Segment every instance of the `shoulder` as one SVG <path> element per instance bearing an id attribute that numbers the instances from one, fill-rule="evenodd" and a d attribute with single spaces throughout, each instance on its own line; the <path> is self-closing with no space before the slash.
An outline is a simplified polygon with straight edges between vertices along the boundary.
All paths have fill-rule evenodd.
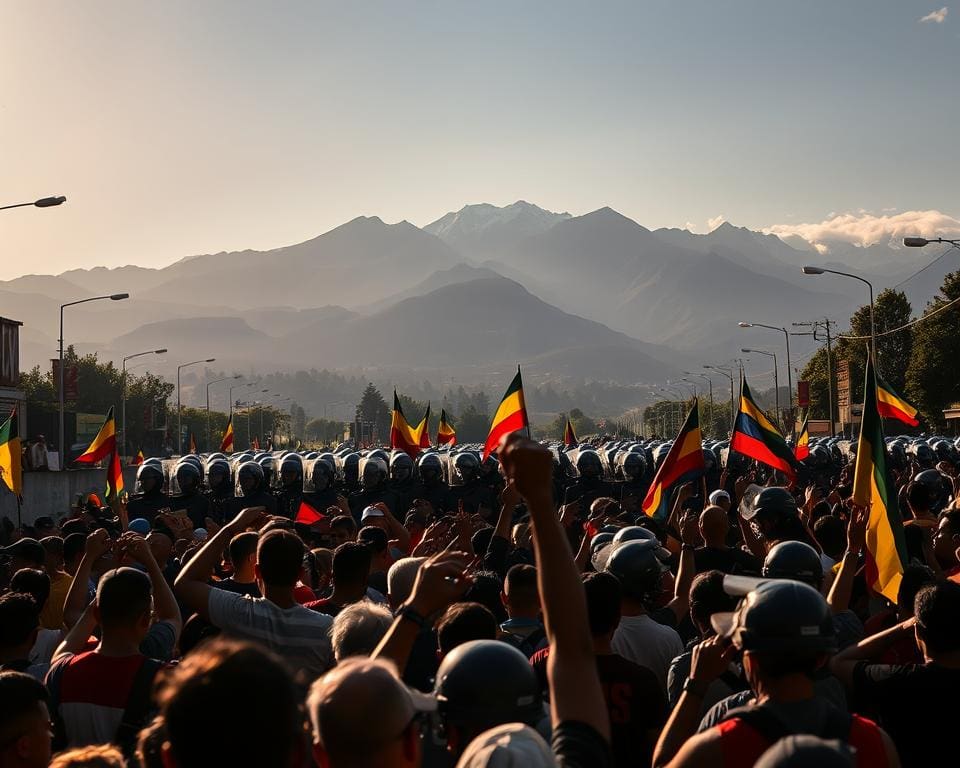
<path id="1" fill-rule="evenodd" d="M 700 765 L 709 768 L 714 768 L 723 764 L 723 752 L 721 744 L 723 733 L 719 726 L 693 736 L 686 741 L 673 759 L 667 764 L 671 768 L 695 768 Z"/>

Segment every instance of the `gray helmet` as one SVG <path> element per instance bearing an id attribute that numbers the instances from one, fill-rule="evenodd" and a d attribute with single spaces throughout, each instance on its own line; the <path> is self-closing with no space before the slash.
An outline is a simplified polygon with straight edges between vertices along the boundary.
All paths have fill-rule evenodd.
<path id="1" fill-rule="evenodd" d="M 771 548 L 764 561 L 762 569 L 762 577 L 776 579 L 790 579 L 803 582 L 819 590 L 823 577 L 823 569 L 820 557 L 814 548 L 804 542 L 796 541 L 783 541 Z"/>
<path id="2" fill-rule="evenodd" d="M 644 475 L 646 470 L 646 463 L 641 453 L 631 451 L 620 455 L 618 462 L 621 475 L 625 481 L 632 481 L 641 479 Z"/>
<path id="3" fill-rule="evenodd" d="M 165 478 L 162 465 L 159 461 L 155 462 L 147 460 L 138 468 L 136 476 L 136 487 L 139 492 L 144 493 L 158 492 L 162 491 Z"/>
<path id="4" fill-rule="evenodd" d="M 464 451 L 457 454 L 454 460 L 454 464 L 455 470 L 461 482 L 466 483 L 478 476 L 480 463 L 476 454 L 471 451 Z"/>
<path id="5" fill-rule="evenodd" d="M 731 638 L 735 647 L 740 650 L 764 653 L 801 653 L 834 652 L 837 646 L 831 610 L 822 595 L 810 585 L 790 580 L 776 580 L 762 584 L 746 595 L 735 613 L 716 613 L 711 618 L 711 622 L 718 635 Z"/>
<path id="6" fill-rule="evenodd" d="M 249 460 L 242 463 L 237 470 L 237 484 L 239 493 L 244 496 L 250 495 L 260 489 L 264 481 L 264 472 L 262 466 L 253 460 Z"/>
<path id="7" fill-rule="evenodd" d="M 224 458 L 213 458 L 206 463 L 205 472 L 206 484 L 211 489 L 217 489 L 229 484 L 231 471 L 229 463 Z"/>
<path id="8" fill-rule="evenodd" d="M 658 554 L 659 545 L 655 541 L 636 540 L 612 545 L 603 569 L 618 579 L 625 595 L 639 601 L 646 601 L 657 596 L 660 590 L 660 579 L 666 568 L 659 559 Z"/>
<path id="9" fill-rule="evenodd" d="M 587 478 L 600 478 L 603 473 L 603 466 L 599 455 L 594 450 L 581 450 L 578 454 L 575 465 L 579 476 Z"/>
<path id="10" fill-rule="evenodd" d="M 443 478 L 443 464 L 439 455 L 435 453 L 424 453 L 419 457 L 417 465 L 420 478 L 425 482 L 432 482 Z"/>
<path id="11" fill-rule="evenodd" d="M 391 479 L 398 481 L 405 481 L 412 477 L 414 465 L 413 460 L 408 454 L 402 451 L 394 451 L 390 459 L 389 470 Z"/>
<path id="12" fill-rule="evenodd" d="M 195 462 L 182 460 L 177 463 L 174 469 L 174 478 L 180 493 L 189 494 L 199 491 L 202 480 L 202 471 L 197 467 Z"/>
<path id="13" fill-rule="evenodd" d="M 459 645 L 445 657 L 436 674 L 434 691 L 439 713 L 444 723 L 466 727 L 478 733 L 501 724 L 515 722 L 535 725 L 543 716 L 542 696 L 537 678 L 529 661 L 520 650 L 502 641 L 490 640 L 476 640 Z"/>
<path id="14" fill-rule="evenodd" d="M 363 458 L 360 462 L 360 481 L 363 487 L 368 490 L 376 488 L 386 481 L 388 473 L 387 464 L 379 455 L 373 455 Z"/>

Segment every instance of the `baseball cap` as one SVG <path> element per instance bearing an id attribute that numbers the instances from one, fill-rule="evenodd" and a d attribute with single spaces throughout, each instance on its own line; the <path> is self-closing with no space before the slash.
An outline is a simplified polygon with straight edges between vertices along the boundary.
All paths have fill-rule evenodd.
<path id="1" fill-rule="evenodd" d="M 130 521 L 128 525 L 129 530 L 133 531 L 141 535 L 146 535 L 150 532 L 151 528 L 150 522 L 143 518 L 137 518 Z"/>
<path id="2" fill-rule="evenodd" d="M 438 703 L 434 697 L 408 688 L 399 678 L 395 665 L 387 660 L 358 657 L 345 660 L 313 684 L 308 700 L 308 705 L 316 739 L 325 750 L 334 754 L 369 752 L 375 752 L 398 737 L 418 714 L 435 711 Z"/>
<path id="3" fill-rule="evenodd" d="M 717 505 L 719 500 L 723 499 L 729 502 L 731 498 L 728 492 L 721 489 L 719 489 L 714 491 L 709 495 L 708 500 L 711 505 Z"/>
<path id="4" fill-rule="evenodd" d="M 46 551 L 41 543 L 34 538 L 26 537 L 6 547 L 0 548 L 0 555 L 5 555 L 9 557 L 18 557 L 27 561 L 41 564 L 45 562 L 46 558 Z"/>
<path id="5" fill-rule="evenodd" d="M 509 723 L 498 726 L 479 735 L 471 742 L 457 763 L 455 768 L 556 768 L 557 764 L 550 748 L 542 736 L 530 726 L 519 723 Z"/>
<path id="6" fill-rule="evenodd" d="M 855 764 L 855 749 L 848 744 L 839 740 L 827 740 L 808 734 L 797 734 L 784 737 L 767 749 L 755 764 L 755 768 L 804 768 L 815 764 L 819 768 L 852 768 Z"/>
<path id="7" fill-rule="evenodd" d="M 372 505 L 364 508 L 361 517 L 361 523 L 365 520 L 372 517 L 384 517 L 383 511 L 378 507 Z"/>

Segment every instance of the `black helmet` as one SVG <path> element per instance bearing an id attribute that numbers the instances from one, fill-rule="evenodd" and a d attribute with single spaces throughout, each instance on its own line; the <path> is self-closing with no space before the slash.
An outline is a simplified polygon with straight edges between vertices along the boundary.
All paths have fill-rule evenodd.
<path id="1" fill-rule="evenodd" d="M 703 447 L 702 452 L 704 462 L 705 472 L 710 473 L 716 471 L 718 467 L 718 462 L 717 457 L 713 450 Z"/>
<path id="2" fill-rule="evenodd" d="M 316 459 L 313 463 L 310 478 L 315 492 L 321 492 L 326 490 L 332 485 L 335 474 L 334 470 L 328 462 L 322 459 Z"/>
<path id="3" fill-rule="evenodd" d="M 917 474 L 913 479 L 913 482 L 925 486 L 928 490 L 931 510 L 938 512 L 944 491 L 943 476 L 935 469 L 925 469 Z"/>
<path id="4" fill-rule="evenodd" d="M 804 542 L 796 541 L 783 541 L 771 548 L 764 561 L 762 569 L 762 577 L 774 579 L 791 579 L 803 582 L 819 590 L 823 578 L 823 569 L 820 557 L 814 548 Z"/>
<path id="5" fill-rule="evenodd" d="M 298 454 L 292 453 L 283 457 L 280 463 L 280 469 L 279 473 L 281 482 L 284 486 L 290 486 L 303 481 L 303 465 L 301 457 Z"/>
<path id="6" fill-rule="evenodd" d="M 434 690 L 440 716 L 445 723 L 468 727 L 473 731 L 480 732 L 504 723 L 519 722 L 534 726 L 542 717 L 544 712 L 539 684 L 530 662 L 520 650 L 504 642 L 495 640 L 476 640 L 459 645 L 445 657 L 436 674 Z"/>
<path id="7" fill-rule="evenodd" d="M 454 460 L 454 467 L 458 476 L 464 484 L 475 478 L 479 471 L 479 460 L 476 454 L 470 451 L 465 451 L 457 454 Z"/>
<path id="8" fill-rule="evenodd" d="M 388 471 L 386 462 L 378 455 L 371 455 L 361 460 L 360 465 L 360 478 L 361 484 L 365 490 L 371 490 L 376 488 L 386 481 Z"/>
<path id="9" fill-rule="evenodd" d="M 769 519 L 773 519 L 799 515 L 799 509 L 795 498 L 785 487 L 766 487 L 758 494 L 755 501 L 752 514 L 747 513 L 743 515 L 746 520 L 755 517 L 763 517 Z"/>
<path id="10" fill-rule="evenodd" d="M 618 543 L 623 543 L 631 541 L 653 541 L 658 542 L 656 534 L 648 529 L 640 526 L 627 526 L 619 530 L 612 539 Z"/>
<path id="11" fill-rule="evenodd" d="M 748 593 L 734 613 L 715 613 L 710 620 L 718 635 L 731 638 L 736 649 L 745 651 L 779 653 L 803 653 L 834 652 L 837 646 L 831 611 L 823 596 L 811 586 L 792 580 L 779 580 L 764 583 Z"/>
<path id="12" fill-rule="evenodd" d="M 214 458 L 207 462 L 205 471 L 207 486 L 212 489 L 220 488 L 229 482 L 230 476 L 230 465 L 224 458 Z"/>
<path id="13" fill-rule="evenodd" d="M 420 477 L 424 482 L 432 482 L 441 479 L 443 475 L 443 465 L 439 455 L 435 453 L 423 453 L 418 460 L 418 469 Z"/>
<path id="14" fill-rule="evenodd" d="M 164 480 L 164 473 L 161 464 L 153 462 L 149 460 L 138 467 L 136 478 L 136 486 L 143 494 L 158 493 L 162 491 Z"/>
<path id="15" fill-rule="evenodd" d="M 629 481 L 638 480 L 644 476 L 646 467 L 646 463 L 642 454 L 631 451 L 621 455 L 619 463 L 622 476 L 624 480 Z"/>
<path id="16" fill-rule="evenodd" d="M 201 472 L 194 462 L 186 461 L 180 461 L 176 466 L 174 472 L 175 479 L 181 493 L 186 494 L 190 494 L 199 490 L 201 482 Z"/>
<path id="17" fill-rule="evenodd" d="M 402 451 L 395 451 L 390 459 L 389 470 L 391 478 L 396 481 L 403 481 L 407 480 L 412 476 L 414 464 L 412 458 L 406 453 Z"/>
<path id="18" fill-rule="evenodd" d="M 264 478 L 264 472 L 262 466 L 258 463 L 252 460 L 248 460 L 241 464 L 237 471 L 237 484 L 241 493 L 245 496 L 253 494 L 260 488 Z"/>
<path id="19" fill-rule="evenodd" d="M 913 446 L 912 452 L 917 462 L 921 468 L 932 468 L 935 462 L 935 455 L 930 446 L 925 443 L 918 443 Z"/>
<path id="20" fill-rule="evenodd" d="M 341 460 L 341 465 L 344 482 L 348 485 L 353 485 L 359 481 L 359 473 L 360 455 L 354 451 L 343 456 Z"/>
<path id="21" fill-rule="evenodd" d="M 591 450 L 583 450 L 578 453 L 575 466 L 578 474 L 582 477 L 589 478 L 597 478 L 601 477 L 603 471 L 601 459 L 595 451 Z"/>
<path id="22" fill-rule="evenodd" d="M 636 540 L 623 543 L 613 544 L 603 569 L 617 578 L 625 595 L 640 601 L 645 601 L 659 594 L 661 576 L 666 568 L 661 562 L 657 554 L 659 546 L 655 541 Z"/>

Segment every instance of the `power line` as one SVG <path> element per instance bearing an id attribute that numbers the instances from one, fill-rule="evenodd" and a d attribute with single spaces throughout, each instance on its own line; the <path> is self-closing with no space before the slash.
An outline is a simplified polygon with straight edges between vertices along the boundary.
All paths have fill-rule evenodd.
<path id="1" fill-rule="evenodd" d="M 921 273 L 938 262 L 957 246 L 949 245 L 942 253 L 927 264 L 897 284 L 892 287 L 896 289 L 908 282 Z"/>
<path id="2" fill-rule="evenodd" d="M 874 334 L 877 337 L 888 335 L 902 331 L 919 323 L 943 311 L 960 302 L 960 296 L 944 305 L 898 328 L 893 329 Z M 845 335 L 841 335 L 836 338 L 841 338 L 851 340 L 870 340 L 870 335 L 861 336 Z"/>

